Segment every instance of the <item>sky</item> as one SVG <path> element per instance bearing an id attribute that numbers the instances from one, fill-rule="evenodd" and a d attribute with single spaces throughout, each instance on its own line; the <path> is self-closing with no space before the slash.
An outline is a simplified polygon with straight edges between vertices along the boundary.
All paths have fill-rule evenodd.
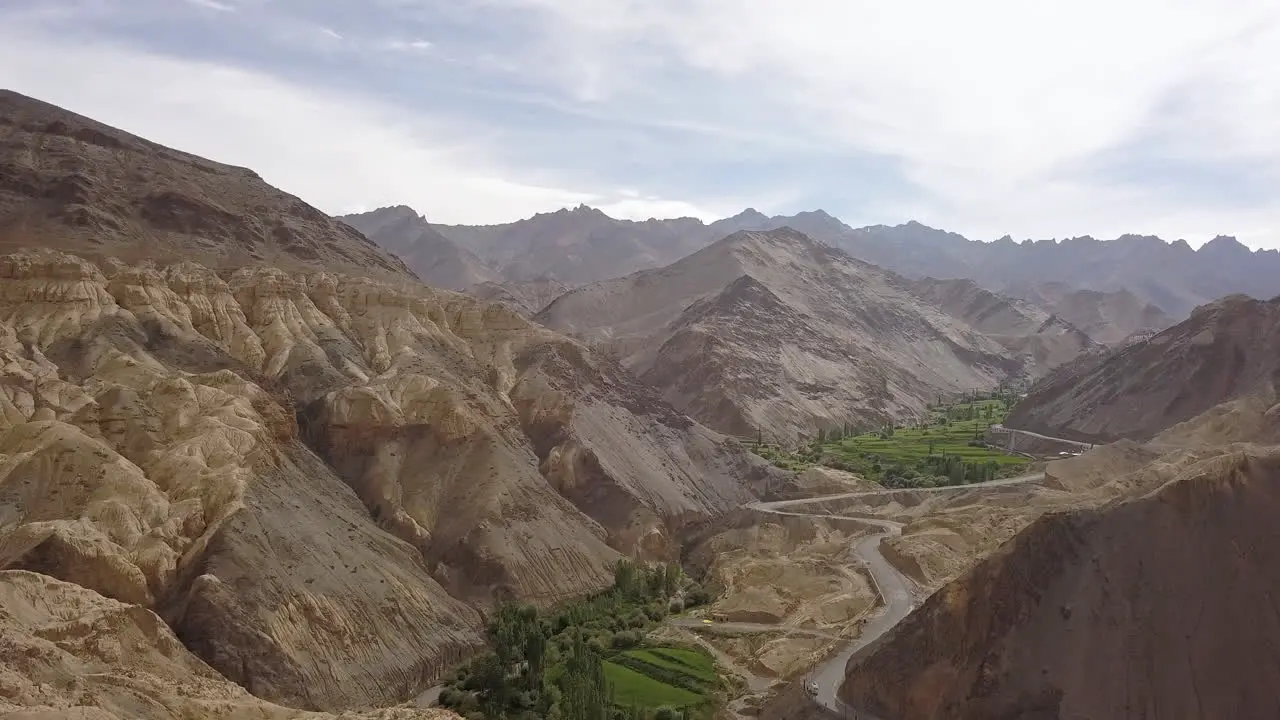
<path id="1" fill-rule="evenodd" d="M 822 208 L 853 226 L 918 221 L 981 240 L 1153 234 L 1198 245 L 1222 233 L 1255 247 L 1280 248 L 1280 4 L 1272 0 L 894 0 L 30 0 L 0 0 L 0 84 L 165 144 L 257 171 L 268 181 L 335 215 L 404 203 L 440 223 L 496 223 L 585 203 L 624 218 L 695 216 L 709 221 L 752 207 L 773 215 Z"/>

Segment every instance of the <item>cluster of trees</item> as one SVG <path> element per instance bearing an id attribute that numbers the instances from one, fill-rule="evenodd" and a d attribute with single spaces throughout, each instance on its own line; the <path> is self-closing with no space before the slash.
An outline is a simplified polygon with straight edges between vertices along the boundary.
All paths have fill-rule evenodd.
<path id="1" fill-rule="evenodd" d="M 991 403 L 984 404 L 971 404 L 952 406 L 944 409 L 942 414 L 938 418 L 938 424 L 945 424 L 949 421 L 969 421 L 981 419 L 993 422 L 999 418 L 1003 411 L 999 406 Z"/>
<path id="2" fill-rule="evenodd" d="M 441 695 L 440 703 L 473 720 L 497 720 L 501 718 L 564 720 L 648 720 L 657 709 L 616 707 L 613 691 L 606 679 L 604 663 L 609 653 L 641 644 L 646 630 L 671 610 L 711 600 L 700 586 L 688 582 L 677 564 L 645 564 L 622 559 L 614 568 L 614 585 L 607 591 L 549 612 L 541 612 L 532 605 L 510 604 L 498 607 L 489 620 L 487 633 L 492 649 L 457 670 Z"/>
<path id="3" fill-rule="evenodd" d="M 948 485 L 957 485 L 988 481 L 996 479 L 999 469 L 999 464 L 993 460 L 982 462 L 966 462 L 962 457 L 954 455 L 929 455 L 922 459 L 922 464 L 928 473 L 935 477 L 945 477 Z"/>

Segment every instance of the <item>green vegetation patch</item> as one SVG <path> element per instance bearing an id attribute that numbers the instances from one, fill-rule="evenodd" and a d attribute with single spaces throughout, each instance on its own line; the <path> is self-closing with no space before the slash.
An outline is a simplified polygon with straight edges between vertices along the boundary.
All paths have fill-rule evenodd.
<path id="1" fill-rule="evenodd" d="M 688 707 L 700 705 L 706 701 L 706 696 L 679 687 L 668 684 L 633 669 L 608 660 L 604 665 L 605 676 L 613 690 L 615 704 L 628 707 L 633 705 L 656 708 L 665 705 L 675 707 Z"/>
<path id="2" fill-rule="evenodd" d="M 1011 392 L 998 392 L 931 408 L 929 416 L 910 423 L 885 426 L 872 431 L 858 432 L 843 428 L 827 431 L 793 451 L 762 442 L 754 443 L 752 450 L 783 469 L 801 470 L 814 464 L 852 472 L 889 487 L 930 487 L 959 485 L 1016 476 L 1026 471 L 1029 459 L 986 446 L 983 436 L 991 425 L 1002 423 L 1015 397 Z"/>
<path id="3" fill-rule="evenodd" d="M 704 683 L 716 685 L 720 680 L 713 657 L 697 651 L 677 648 L 660 647 L 628 651 L 622 654 L 637 661 L 688 675 Z"/>
<path id="4" fill-rule="evenodd" d="M 489 621 L 488 633 L 492 649 L 457 670 L 441 696 L 441 703 L 472 720 L 520 719 L 591 720 L 687 720 L 713 717 L 725 686 L 710 656 L 685 648 L 643 646 L 647 630 L 671 613 L 709 599 L 709 592 L 685 578 L 678 565 L 644 564 L 623 560 L 616 564 L 612 589 L 547 612 L 525 605 L 500 606 Z"/>

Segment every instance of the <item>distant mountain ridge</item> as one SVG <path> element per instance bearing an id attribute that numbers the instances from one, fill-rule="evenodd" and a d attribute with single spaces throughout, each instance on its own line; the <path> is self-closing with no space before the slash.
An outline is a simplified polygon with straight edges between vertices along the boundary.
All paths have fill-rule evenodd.
<path id="1" fill-rule="evenodd" d="M 1143 305 L 1155 305 L 1155 312 L 1138 309 L 1159 326 L 1186 317 L 1193 308 L 1229 294 L 1242 293 L 1264 300 L 1280 293 L 1280 250 L 1250 250 L 1230 236 L 1220 236 L 1196 250 L 1183 240 L 1168 242 L 1155 237 L 1129 234 L 1107 242 L 1086 236 L 1062 240 L 1015 241 L 1007 236 L 992 242 L 979 241 L 912 221 L 897 226 L 879 225 L 854 228 L 822 210 L 769 216 L 753 208 L 709 224 L 691 217 L 637 221 L 615 219 L 597 209 L 582 205 L 499 225 L 434 225 L 439 234 L 478 259 L 496 275 L 489 280 L 517 283 L 549 279 L 574 287 L 670 264 L 739 230 L 766 231 L 789 227 L 862 260 L 910 278 L 969 278 L 990 291 L 1034 300 L 1022 294 L 1028 287 L 1050 283 L 1107 294 L 1128 291 Z M 1106 343 L 1142 327 L 1120 329 L 1098 328 L 1090 336 Z M 1088 332 L 1076 318 L 1061 315 Z M 389 246 L 373 234 L 374 241 Z"/>
<path id="2" fill-rule="evenodd" d="M 364 234 L 385 250 L 399 257 L 423 281 L 432 286 L 459 291 L 476 284 L 493 281 L 499 274 L 473 253 L 463 248 L 446 237 L 414 210 L 405 206 L 392 206 L 365 213 L 344 216 L 339 219 Z"/>

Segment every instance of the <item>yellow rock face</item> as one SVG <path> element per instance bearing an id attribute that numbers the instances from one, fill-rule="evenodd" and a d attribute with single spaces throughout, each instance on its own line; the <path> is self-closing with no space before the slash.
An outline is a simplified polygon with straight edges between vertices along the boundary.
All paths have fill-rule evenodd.
<path id="1" fill-rule="evenodd" d="M 430 681 L 480 643 L 477 607 L 510 597 L 550 602 L 598 588 L 610 580 L 609 564 L 621 553 L 670 558 L 683 525 L 734 506 L 749 496 L 748 483 L 768 472 L 732 443 L 696 425 L 620 372 L 562 336 L 530 324 L 508 309 L 415 285 L 400 286 L 337 275 L 257 268 L 218 273 L 193 263 L 133 266 L 44 251 L 0 257 L 0 568 L 33 570 L 160 613 L 195 654 L 260 697 L 304 708 L 338 709 L 396 702 Z"/>
<path id="2" fill-rule="evenodd" d="M 186 649 L 159 617 L 144 608 L 111 600 L 85 588 L 34 573 L 0 571 L 0 646 L 6 649 L 5 663 L 0 666 L 0 715 L 17 720 L 171 720 L 335 720 L 332 714 L 306 712 L 266 703 L 222 677 Z M 452 720 L 458 716 L 446 711 L 402 708 L 342 714 L 346 720 Z"/>

